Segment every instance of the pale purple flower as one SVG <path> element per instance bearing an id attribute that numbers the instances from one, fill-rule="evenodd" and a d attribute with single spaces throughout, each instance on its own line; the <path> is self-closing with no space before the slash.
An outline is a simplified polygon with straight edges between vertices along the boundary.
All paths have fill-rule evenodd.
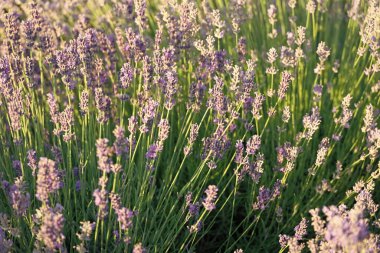
<path id="1" fill-rule="evenodd" d="M 135 244 L 133 248 L 132 253 L 147 253 L 147 250 L 143 247 L 142 243 L 139 243 Z"/>
<path id="2" fill-rule="evenodd" d="M 100 219 L 104 219 L 107 216 L 108 212 L 108 192 L 104 189 L 95 189 L 93 193 L 94 201 L 95 205 L 99 208 L 98 212 L 98 216 Z"/>
<path id="3" fill-rule="evenodd" d="M 203 99 L 205 95 L 205 92 L 207 88 L 204 84 L 201 79 L 196 80 L 198 81 L 193 82 L 190 84 L 189 93 L 189 97 L 187 103 L 187 108 L 191 108 L 196 111 L 199 111 L 202 104 Z"/>
<path id="4" fill-rule="evenodd" d="M 323 90 L 323 86 L 318 84 L 314 86 L 313 90 L 314 94 L 318 97 L 321 97 L 322 95 Z"/>
<path id="5" fill-rule="evenodd" d="M 327 216 L 328 223 L 326 224 L 326 228 L 325 239 L 330 243 L 332 247 L 336 246 L 338 248 L 344 249 L 348 249 L 363 240 L 367 237 L 369 233 L 366 221 L 363 219 L 363 215 L 362 210 L 358 209 L 352 209 L 348 211 L 347 215 L 341 215 L 335 207 L 329 207 L 331 208 L 324 207 L 323 211 Z"/>
<path id="6" fill-rule="evenodd" d="M 165 74 L 164 84 L 162 86 L 162 91 L 165 96 L 165 100 L 164 105 L 167 110 L 172 110 L 176 102 L 175 97 L 177 91 L 178 81 L 177 73 L 173 71 L 167 71 Z"/>
<path id="7" fill-rule="evenodd" d="M 259 119 L 262 117 L 261 111 L 262 109 L 262 105 L 265 100 L 265 97 L 261 94 L 257 92 L 256 92 L 252 102 L 252 111 L 251 111 L 254 118 L 258 120 Z"/>
<path id="8" fill-rule="evenodd" d="M 236 150 L 235 161 L 238 164 L 242 164 L 244 161 L 244 149 L 245 151 L 244 147 L 243 140 L 238 140 L 235 145 Z"/>
<path id="9" fill-rule="evenodd" d="M 306 218 L 302 218 L 301 222 L 294 228 L 295 234 L 295 238 L 300 241 L 301 240 L 307 235 L 307 222 Z"/>
<path id="10" fill-rule="evenodd" d="M 133 67 L 131 67 L 130 63 L 126 62 L 128 63 L 124 63 L 124 64 L 120 71 L 120 86 L 125 89 L 129 87 L 132 83 L 134 76 L 134 71 Z"/>
<path id="11" fill-rule="evenodd" d="M 62 205 L 57 204 L 55 208 L 50 208 L 52 207 L 46 206 L 41 208 L 42 218 L 42 223 L 37 235 L 38 240 L 42 241 L 42 242 L 47 249 L 51 251 L 62 250 L 64 242 L 65 237 L 63 233 L 64 224 L 65 220 L 63 214 L 62 215 L 63 209 Z"/>
<path id="12" fill-rule="evenodd" d="M 29 21 L 31 20 L 25 20 L 27 21 L 22 21 L 21 24 L 20 29 L 21 27 L 21 34 L 22 36 L 25 40 L 25 45 L 26 47 L 30 48 L 34 45 L 36 37 L 35 28 L 33 22 Z"/>
<path id="13" fill-rule="evenodd" d="M 30 205 L 30 195 L 26 190 L 26 188 L 22 177 L 18 177 L 20 178 L 17 178 L 14 184 L 12 185 L 7 181 L 3 180 L 2 182 L 2 186 L 7 197 L 13 210 L 17 216 L 21 216 L 25 215 Z"/>
<path id="14" fill-rule="evenodd" d="M 138 122 L 136 117 L 135 116 L 131 116 L 128 120 L 128 131 L 129 131 L 131 135 L 135 134 L 138 128 Z"/>
<path id="15" fill-rule="evenodd" d="M 203 222 L 201 220 L 197 220 L 195 224 L 194 224 L 189 227 L 188 228 L 190 233 L 197 233 L 202 230 L 203 226 Z"/>
<path id="16" fill-rule="evenodd" d="M 327 47 L 325 42 L 321 41 L 322 42 L 319 42 L 317 50 L 317 54 L 319 57 L 320 62 L 322 62 L 322 63 L 326 61 L 326 60 L 330 54 L 330 49 Z"/>
<path id="17" fill-rule="evenodd" d="M 109 173 L 111 170 L 111 166 L 113 163 L 111 158 L 112 154 L 112 147 L 108 146 L 109 140 L 105 138 L 101 139 L 98 139 L 96 142 L 96 155 L 98 159 L 98 166 L 99 170 Z"/>
<path id="18" fill-rule="evenodd" d="M 254 135 L 248 140 L 246 150 L 247 155 L 255 155 L 255 154 L 259 149 L 261 145 L 261 139 L 259 135 Z"/>
<path id="19" fill-rule="evenodd" d="M 147 5 L 146 0 L 134 0 L 134 3 L 136 15 L 135 21 L 136 23 L 140 28 L 142 31 L 147 25 L 147 20 L 146 13 Z"/>
<path id="20" fill-rule="evenodd" d="M 187 156 L 192 150 L 192 148 L 196 139 L 197 139 L 199 130 L 199 125 L 196 123 L 195 123 L 191 125 L 190 129 L 190 133 L 188 138 L 188 142 L 185 148 L 184 149 L 184 154 Z"/>
<path id="21" fill-rule="evenodd" d="M 162 147 L 162 143 L 168 138 L 170 129 L 170 125 L 168 120 L 166 119 L 161 119 L 158 125 L 159 131 L 158 137 L 158 141 L 161 145 Z"/>
<path id="22" fill-rule="evenodd" d="M 111 207 L 116 211 L 120 209 L 121 209 L 121 199 L 119 194 L 111 192 L 109 195 L 109 196 L 111 203 Z"/>
<path id="23" fill-rule="evenodd" d="M 156 102 L 153 98 L 149 97 L 145 102 L 143 106 L 139 112 L 140 118 L 141 116 L 142 125 L 140 126 L 140 130 L 142 133 L 146 133 L 149 131 L 152 124 L 153 119 L 156 117 L 156 110 L 158 106 L 158 102 Z"/>
<path id="24" fill-rule="evenodd" d="M 140 60 L 145 54 L 146 49 L 146 45 L 143 38 L 142 37 L 139 33 L 134 31 L 131 27 L 128 27 L 125 32 L 127 42 L 125 46 L 125 50 L 127 53 L 130 59 L 133 59 L 134 57 L 138 60 Z"/>
<path id="25" fill-rule="evenodd" d="M 209 188 L 205 190 L 206 196 L 207 197 L 203 199 L 202 203 L 204 207 L 207 211 L 211 211 L 215 209 L 216 208 L 215 201 L 217 198 L 218 189 L 217 186 L 213 185 L 209 185 L 208 187 Z"/>
<path id="26" fill-rule="evenodd" d="M 55 52 L 57 67 L 58 65 L 58 71 L 62 76 L 62 80 L 65 85 L 70 89 L 72 90 L 74 89 L 76 84 L 75 79 L 75 77 L 78 73 L 79 67 L 81 62 L 79 56 L 77 49 L 77 42 L 76 40 L 72 40 L 67 43 L 63 49 Z"/>
<path id="27" fill-rule="evenodd" d="M 45 157 L 41 157 L 38 164 L 37 184 L 36 197 L 41 201 L 46 203 L 49 199 L 49 194 L 55 193 L 57 191 L 63 186 L 62 175 L 62 171 L 59 170 L 56 162 Z"/>
<path id="28" fill-rule="evenodd" d="M 284 99 L 286 95 L 286 92 L 293 78 L 291 74 L 287 71 L 284 71 L 282 74 L 280 85 L 277 92 L 279 99 Z"/>
<path id="29" fill-rule="evenodd" d="M 294 50 L 290 47 L 281 46 L 280 58 L 281 62 L 285 67 L 294 67 L 296 63 L 296 58 Z M 293 39 L 288 37 L 288 43 L 292 43 L 292 41 L 289 41 L 289 39 Z"/>
<path id="30" fill-rule="evenodd" d="M 116 210 L 116 213 L 118 217 L 118 221 L 120 224 L 121 229 L 126 231 L 132 227 L 133 223 L 133 217 L 134 217 L 136 213 L 129 209 L 124 207 L 121 208 Z"/>
<path id="31" fill-rule="evenodd" d="M 273 64 L 276 60 L 278 56 L 277 52 L 275 48 L 270 48 L 270 49 L 267 53 L 267 61 L 271 64 Z"/>
<path id="32" fill-rule="evenodd" d="M 290 108 L 289 106 L 285 106 L 282 113 L 282 120 L 284 123 L 288 123 L 290 119 L 291 115 Z"/>
<path id="33" fill-rule="evenodd" d="M 5 16 L 4 21 L 6 37 L 9 41 L 8 43 L 13 45 L 13 47 L 17 47 L 19 44 L 20 38 L 20 34 L 19 30 L 20 24 L 19 15 L 15 12 L 9 12 L 11 13 L 6 13 Z"/>
<path id="34" fill-rule="evenodd" d="M 27 164 L 32 170 L 32 174 L 34 175 L 35 173 L 36 168 L 37 170 L 38 161 L 37 154 L 35 150 L 31 149 L 27 151 Z"/>
<path id="35" fill-rule="evenodd" d="M 368 132 L 375 127 L 374 118 L 374 107 L 370 104 L 366 106 L 365 112 L 365 116 L 363 120 L 364 122 L 364 126 L 361 128 L 362 132 Z"/>
<path id="36" fill-rule="evenodd" d="M 343 98 L 341 108 L 342 106 L 342 111 L 341 116 L 336 119 L 335 118 L 335 122 L 339 124 L 343 127 L 345 128 L 349 128 L 350 125 L 349 122 L 353 116 L 353 112 L 350 108 L 350 104 L 352 99 L 352 96 L 349 94 Z"/>
<path id="37" fill-rule="evenodd" d="M 5 231 L 0 226 L 0 252 L 2 253 L 6 253 L 11 252 L 13 244 L 13 241 L 11 239 L 7 239 L 7 237 Z"/>
<path id="38" fill-rule="evenodd" d="M 319 145 L 319 148 L 317 154 L 317 158 L 315 164 L 316 167 L 320 167 L 325 161 L 330 144 L 330 142 L 329 138 L 325 137 L 325 139 L 324 137 Z"/>
<path id="39" fill-rule="evenodd" d="M 255 202 L 252 207 L 253 207 L 254 210 L 260 209 L 258 210 L 265 210 L 268 206 L 269 202 L 274 200 L 280 195 L 280 191 L 282 186 L 282 184 L 280 180 L 277 180 L 274 185 L 272 192 L 270 189 L 263 186 L 262 185 L 259 189 L 259 192 Z"/>
<path id="40" fill-rule="evenodd" d="M 123 127 L 119 125 L 117 126 L 116 126 L 113 132 L 114 136 L 115 136 L 115 140 L 113 144 L 113 149 L 114 153 L 118 156 L 120 156 L 124 153 L 128 153 L 129 149 L 128 143 L 128 139 L 125 136 L 125 131 Z"/>
<path id="41" fill-rule="evenodd" d="M 304 136 L 307 140 L 311 140 L 313 135 L 319 128 L 319 126 L 321 122 L 320 116 L 320 112 L 318 107 L 314 107 L 312 110 L 311 114 L 303 116 L 303 123 L 305 130 Z"/>
<path id="42" fill-rule="evenodd" d="M 228 102 L 226 97 L 223 92 L 223 89 L 224 83 L 222 78 L 216 76 L 214 77 L 215 83 L 215 84 L 209 91 L 210 95 L 208 100 L 207 103 L 208 107 L 212 109 L 217 113 L 221 115 L 224 115 L 227 110 Z"/>
<path id="43" fill-rule="evenodd" d="M 51 149 L 52 154 L 54 158 L 54 161 L 59 164 L 63 162 L 63 157 L 62 152 L 60 147 L 56 146 L 52 146 Z"/>
<path id="44" fill-rule="evenodd" d="M 280 234 L 279 237 L 279 242 L 282 248 L 286 247 L 288 244 L 288 240 L 289 242 L 290 238 L 288 235 Z"/>
<path id="45" fill-rule="evenodd" d="M 109 119 L 111 116 L 111 111 L 110 113 L 111 107 L 111 100 L 109 96 L 105 95 L 102 89 L 103 88 L 96 88 L 95 91 L 95 103 L 96 107 L 98 110 L 97 120 L 101 123 L 106 123 Z"/>
<path id="46" fill-rule="evenodd" d="M 12 163 L 12 167 L 14 171 L 17 176 L 21 176 L 22 174 L 22 166 L 21 161 L 17 160 L 13 160 Z"/>
<path id="47" fill-rule="evenodd" d="M 253 204 L 253 209 L 258 209 L 262 210 L 266 209 L 267 205 L 271 199 L 272 195 L 270 189 L 263 186 L 261 186 L 259 190 L 259 193 L 257 197 L 257 201 Z"/>
<path id="48" fill-rule="evenodd" d="M 87 90 L 83 90 L 81 93 L 79 106 L 81 114 L 83 115 L 87 114 L 89 109 L 88 110 L 89 104 L 89 94 Z"/>
<path id="49" fill-rule="evenodd" d="M 186 207 L 188 207 L 188 213 L 190 217 L 194 217 L 198 216 L 199 212 L 200 206 L 199 202 L 192 203 L 193 199 L 192 194 L 190 191 L 189 193 L 187 193 L 185 197 L 186 203 Z"/>
<path id="50" fill-rule="evenodd" d="M 158 153 L 162 150 L 160 146 L 156 143 L 155 143 L 151 145 L 150 145 L 146 153 L 145 157 L 148 159 L 153 160 L 157 158 Z"/>
<path id="51" fill-rule="evenodd" d="M 217 128 L 211 137 L 207 137 L 202 140 L 203 142 L 203 146 L 202 159 L 210 158 L 213 160 L 217 159 L 221 159 L 224 157 L 223 156 L 230 146 L 231 143 L 228 136 L 226 131 L 225 130 L 224 122 L 216 120 L 217 126 L 218 124 Z"/>

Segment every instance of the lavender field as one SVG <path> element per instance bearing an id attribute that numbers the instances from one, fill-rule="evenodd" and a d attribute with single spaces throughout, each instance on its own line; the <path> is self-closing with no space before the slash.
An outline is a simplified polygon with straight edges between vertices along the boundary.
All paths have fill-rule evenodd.
<path id="1" fill-rule="evenodd" d="M 184 253 L 318 252 L 371 253 L 380 252 L 380 6 L 380 0 L 54 0 L 0 0 L 0 253 L 81 252 Z"/>

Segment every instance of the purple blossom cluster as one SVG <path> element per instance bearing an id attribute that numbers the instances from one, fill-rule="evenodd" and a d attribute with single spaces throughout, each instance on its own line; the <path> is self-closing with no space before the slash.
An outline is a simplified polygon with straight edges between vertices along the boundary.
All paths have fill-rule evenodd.
<path id="1" fill-rule="evenodd" d="M 37 233 L 37 240 L 42 243 L 42 247 L 49 251 L 62 250 L 65 238 L 63 231 L 65 219 L 63 215 L 63 207 L 58 204 L 54 208 L 47 206 L 43 206 L 39 211 L 39 218 L 41 223 L 39 229 Z"/>
<path id="2" fill-rule="evenodd" d="M 374 223 L 370 223 L 370 218 L 367 218 L 367 214 L 377 212 L 378 206 L 374 204 L 372 198 L 373 186 L 373 182 L 366 184 L 359 181 L 354 187 L 352 192 L 357 194 L 354 206 L 350 210 L 346 205 L 334 206 L 325 206 L 321 209 L 317 208 L 310 210 L 311 220 L 311 225 L 314 231 L 315 236 L 309 239 L 306 238 L 307 234 L 307 219 L 303 218 L 301 222 L 294 228 L 295 236 L 280 235 L 279 242 L 282 248 L 289 247 L 289 252 L 299 252 L 303 250 L 306 245 L 311 252 L 377 252 L 379 236 L 372 233 L 370 228 Z M 323 216 L 321 215 L 322 210 Z"/>
<path id="3" fill-rule="evenodd" d="M 62 181 L 63 171 L 59 170 L 56 162 L 45 157 L 41 157 L 39 160 L 38 165 L 37 179 L 36 182 L 37 186 L 36 195 L 37 199 L 48 204 L 49 200 L 49 195 L 54 193 L 58 191 L 59 189 L 63 187 L 63 179 Z"/>
<path id="4" fill-rule="evenodd" d="M 206 191 L 205 189 L 206 196 L 203 200 L 202 203 L 204 207 L 207 211 L 211 211 L 215 209 L 216 207 L 215 202 L 217 198 L 218 189 L 217 186 L 213 185 L 209 185 L 207 189 Z"/>
<path id="5" fill-rule="evenodd" d="M 380 252 L 377 181 L 380 177 L 379 79 L 380 65 L 380 5 L 378 0 L 358 1 L 295 0 L 279 1 L 250 0 L 210 1 L 185 0 L 181 1 L 111 0 L 85 1 L 20 1 L 2 0 L 0 12 L 0 252 L 28 251 L 39 252 L 122 252 L 145 253 L 154 251 L 173 252 L 249 252 L 254 243 L 257 250 L 300 252 Z M 278 234 L 280 245 L 274 245 Z"/>

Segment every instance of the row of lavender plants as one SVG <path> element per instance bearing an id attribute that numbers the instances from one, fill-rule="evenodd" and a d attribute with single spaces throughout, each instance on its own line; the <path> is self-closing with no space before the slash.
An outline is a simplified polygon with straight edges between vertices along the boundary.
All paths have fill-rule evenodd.
<path id="1" fill-rule="evenodd" d="M 0 0 L 0 252 L 236 252 L 380 252 L 379 190 L 380 118 L 380 0 L 167 0 L 157 1 L 135 0 L 86 0 L 52 1 Z"/>

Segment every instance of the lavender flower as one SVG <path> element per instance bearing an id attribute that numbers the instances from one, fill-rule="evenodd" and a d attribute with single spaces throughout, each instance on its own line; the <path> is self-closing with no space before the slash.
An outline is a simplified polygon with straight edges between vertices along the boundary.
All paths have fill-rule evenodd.
<path id="1" fill-rule="evenodd" d="M 325 139 L 324 137 L 319 145 L 319 148 L 317 154 L 317 158 L 315 164 L 316 167 L 320 167 L 324 162 L 326 158 L 329 147 L 329 138 L 325 137 Z"/>
<path id="2" fill-rule="evenodd" d="M 269 203 L 269 202 L 274 200 L 280 195 L 280 191 L 282 184 L 280 180 L 277 180 L 274 185 L 272 192 L 270 189 L 263 186 L 260 187 L 258 195 L 256 201 L 252 206 L 254 210 L 265 210 L 267 207 Z"/>
<path id="3" fill-rule="evenodd" d="M 98 205 L 99 210 L 98 211 L 98 216 L 100 219 L 104 219 L 107 216 L 108 212 L 108 199 L 107 195 L 108 193 L 105 189 L 101 188 L 103 189 L 95 189 L 93 193 L 93 196 L 95 200 L 94 202 L 97 207 Z"/>
<path id="4" fill-rule="evenodd" d="M 44 202 L 48 202 L 49 194 L 55 193 L 58 190 L 63 186 L 62 176 L 62 172 L 58 168 L 56 162 L 45 157 L 41 157 L 38 164 L 37 185 L 36 196 L 40 201 Z"/>
<path id="5" fill-rule="evenodd" d="M 331 246 L 344 249 L 348 249 L 362 241 L 368 236 L 369 232 L 365 221 L 362 216 L 362 210 L 358 209 L 353 209 L 348 212 L 348 217 L 341 216 L 337 209 L 333 207 L 329 208 L 324 208 L 323 212 L 327 215 L 328 222 L 326 226 L 326 230 L 325 239 L 329 242 Z"/>
<path id="6" fill-rule="evenodd" d="M 223 93 L 223 89 L 224 83 L 222 79 L 218 77 L 215 77 L 215 84 L 214 86 L 209 92 L 211 96 L 209 98 L 207 102 L 209 108 L 212 108 L 216 112 L 221 115 L 223 115 L 227 110 L 227 99 Z"/>
<path id="7" fill-rule="evenodd" d="M 199 221 L 196 221 L 196 223 L 192 225 L 189 228 L 188 226 L 189 231 L 192 235 L 192 233 L 197 233 L 202 230 L 203 226 L 203 222 L 201 220 L 197 220 Z"/>
<path id="8" fill-rule="evenodd" d="M 158 107 L 158 103 L 154 100 L 152 98 L 148 98 L 148 99 L 144 104 L 140 112 L 139 113 L 142 121 L 142 125 L 140 127 L 140 131 L 143 133 L 147 133 L 149 130 L 151 126 L 152 122 L 156 115 L 156 108 Z"/>
<path id="9" fill-rule="evenodd" d="M 147 20 L 145 12 L 146 12 L 146 1 L 144 0 L 134 0 L 135 9 L 136 13 L 136 17 L 135 21 L 136 23 L 140 28 L 142 30 L 146 27 L 147 23 L 146 25 Z"/>
<path id="10" fill-rule="evenodd" d="M 156 158 L 158 154 L 162 149 L 161 149 L 160 145 L 157 144 L 157 143 L 153 143 L 155 144 L 150 145 L 147 152 L 145 156 L 146 158 L 152 160 L 156 159 Z"/>
<path id="11" fill-rule="evenodd" d="M 184 149 L 184 152 L 185 156 L 189 155 L 191 151 L 195 141 L 197 139 L 199 130 L 199 125 L 196 123 L 195 123 L 191 125 L 190 129 L 190 133 L 188 138 L 188 142 Z"/>
<path id="12" fill-rule="evenodd" d="M 213 185 L 209 185 L 207 190 L 205 190 L 206 196 L 203 201 L 202 203 L 204 207 L 207 211 L 211 211 L 215 209 L 216 208 L 215 203 L 216 198 L 217 200 L 217 194 L 218 190 L 217 186 Z"/>
<path id="13" fill-rule="evenodd" d="M 211 137 L 207 137 L 203 139 L 203 148 L 202 159 L 210 158 L 213 160 L 217 159 L 221 159 L 227 150 L 230 146 L 230 141 L 227 134 L 226 135 L 225 127 L 223 122 L 220 121 L 216 123 L 218 124 L 217 128 Z"/>
<path id="14" fill-rule="evenodd" d="M 95 227 L 95 223 L 87 221 L 81 221 L 80 224 L 81 224 L 80 228 L 80 232 L 76 234 L 79 240 L 80 240 L 80 244 L 75 246 L 73 248 L 79 252 L 87 252 L 87 250 L 85 246 L 85 243 L 91 240 L 91 236 Z"/>
<path id="15" fill-rule="evenodd" d="M 120 72 L 120 79 L 121 85 L 120 83 L 121 88 L 127 89 L 126 88 L 130 87 L 130 86 L 132 82 L 134 77 L 134 70 L 131 66 L 130 63 L 124 63 L 124 64 Z"/>
<path id="16" fill-rule="evenodd" d="M 88 107 L 89 105 L 88 106 L 89 100 L 89 94 L 87 90 L 83 90 L 81 93 L 79 107 L 80 107 L 80 111 L 82 115 L 83 115 L 87 114 L 89 109 Z"/>
<path id="17" fill-rule="evenodd" d="M 362 132 L 368 132 L 372 129 L 373 129 L 375 125 L 374 122 L 374 109 L 372 105 L 371 104 L 366 106 L 365 113 L 366 113 L 364 119 L 364 126 L 361 128 Z"/>
<path id="18" fill-rule="evenodd" d="M 186 207 L 188 207 L 188 213 L 189 217 L 186 219 L 189 219 L 191 217 L 197 217 L 199 214 L 200 204 L 201 203 L 197 202 L 192 203 L 193 201 L 192 193 L 190 192 L 186 195 L 185 200 L 186 198 Z"/>
<path id="19" fill-rule="evenodd" d="M 100 123 L 106 123 L 109 119 L 111 115 L 110 114 L 111 101 L 110 97 L 106 96 L 101 88 L 96 88 L 95 91 L 95 101 L 96 107 L 98 110 L 98 114 L 97 118 Z"/>
<path id="20" fill-rule="evenodd" d="M 112 154 L 112 148 L 108 146 L 109 140 L 105 138 L 101 139 L 98 139 L 96 142 L 96 155 L 98 159 L 98 166 L 99 170 L 109 173 L 111 170 L 111 166 L 113 163 L 111 158 Z"/>
<path id="21" fill-rule="evenodd" d="M 295 238 L 299 241 L 303 239 L 307 234 L 307 222 L 306 218 L 302 218 L 301 222 L 294 228 L 295 234 Z"/>
<path id="22" fill-rule="evenodd" d="M 63 234 L 64 221 L 65 221 L 63 214 L 62 215 L 63 208 L 61 205 L 57 204 L 55 208 L 52 208 L 48 206 L 42 207 L 40 211 L 42 215 L 42 223 L 40 228 L 37 234 L 37 239 L 43 243 L 46 248 L 51 251 L 62 250 L 65 237 Z"/>
<path id="23" fill-rule="evenodd" d="M 142 243 L 138 243 L 134 245 L 132 253 L 147 253 L 147 250 L 143 247 Z"/>
<path id="24" fill-rule="evenodd" d="M 341 117 L 338 118 L 334 121 L 339 124 L 343 127 L 345 128 L 349 128 L 349 122 L 351 119 L 353 115 L 353 113 L 351 109 L 348 107 L 350 107 L 350 103 L 352 99 L 352 96 L 349 94 L 343 98 L 342 105 L 342 112 Z"/>
<path id="25" fill-rule="evenodd" d="M 48 93 L 47 96 L 47 100 L 50 110 L 51 121 L 56 124 L 58 124 L 59 120 L 59 109 L 55 98 L 53 94 L 52 93 Z"/>
<path id="26" fill-rule="evenodd" d="M 277 91 L 279 99 L 284 99 L 286 95 L 286 92 L 293 78 L 289 72 L 285 71 L 282 74 L 280 85 L 278 91 Z"/>
<path id="27" fill-rule="evenodd" d="M 133 224 L 132 221 L 133 217 L 137 214 L 136 213 L 124 207 L 121 208 L 116 210 L 116 213 L 118 217 L 118 221 L 122 230 L 127 231 L 131 228 Z"/>
<path id="28" fill-rule="evenodd" d="M 161 119 L 158 125 L 159 130 L 158 139 L 159 144 L 162 146 L 164 141 L 168 138 L 170 129 L 169 121 L 166 119 Z"/>
<path id="29" fill-rule="evenodd" d="M 305 129 L 305 133 L 304 136 L 307 140 L 311 140 L 313 135 L 318 129 L 321 122 L 320 117 L 319 107 L 314 107 L 312 110 L 311 114 L 309 115 L 304 116 L 303 120 L 303 124 Z"/>
<path id="30" fill-rule="evenodd" d="M 27 164 L 32 170 L 33 177 L 35 174 L 35 170 L 37 169 L 38 161 L 37 155 L 35 150 L 31 149 L 27 151 Z"/>
<path id="31" fill-rule="evenodd" d="M 262 108 L 262 105 L 265 100 L 265 97 L 261 94 L 256 92 L 255 95 L 254 99 L 253 97 L 252 108 L 252 114 L 255 119 L 259 120 L 262 116 L 260 112 Z"/>
<path id="32" fill-rule="evenodd" d="M 116 139 L 115 140 L 113 144 L 113 150 L 117 156 L 121 156 L 124 153 L 128 153 L 129 146 L 128 145 L 128 139 L 123 135 L 125 135 L 125 131 L 123 127 L 121 126 L 116 126 L 116 127 L 113 132 L 114 135 Z"/>
<path id="33" fill-rule="evenodd" d="M 242 164 L 244 161 L 244 152 L 245 148 L 244 150 L 243 140 L 239 140 L 237 141 L 235 146 L 236 150 L 235 162 L 238 164 Z"/>
<path id="34" fill-rule="evenodd" d="M 10 186 L 8 194 L 9 196 L 10 203 L 13 209 L 17 216 L 21 216 L 26 214 L 27 209 L 29 208 L 30 202 L 30 196 L 28 192 L 26 192 L 25 186 L 22 178 L 17 178 L 15 184 L 11 186 Z"/>
<path id="35" fill-rule="evenodd" d="M 259 193 L 257 197 L 257 201 L 253 204 L 253 209 L 258 209 L 262 210 L 266 209 L 267 205 L 269 202 L 271 198 L 271 193 L 270 189 L 263 186 L 261 186 L 259 190 Z"/>
<path id="36" fill-rule="evenodd" d="M 320 62 L 322 62 L 322 63 L 326 61 L 326 60 L 330 54 L 330 49 L 326 46 L 325 41 L 324 43 L 323 41 L 319 43 L 318 46 L 317 50 L 317 54 L 319 57 Z"/>
<path id="37" fill-rule="evenodd" d="M 3 229 L 3 228 L 0 227 L 0 244 L 1 250 L 0 252 L 3 253 L 11 252 L 11 251 L 13 244 L 12 240 L 11 239 L 7 239 L 5 232 Z"/>
<path id="38" fill-rule="evenodd" d="M 58 72 L 62 75 L 62 80 L 65 85 L 70 89 L 73 90 L 75 87 L 76 83 L 74 79 L 74 78 L 77 74 L 77 70 L 79 69 L 80 62 L 80 58 L 77 49 L 77 41 L 75 40 L 71 40 L 62 50 L 56 51 L 55 55 L 58 68 Z"/>
<path id="39" fill-rule="evenodd" d="M 254 135 L 248 140 L 247 145 L 246 151 L 247 155 L 255 155 L 256 151 L 258 151 L 261 145 L 261 140 L 260 136 L 256 135 Z"/>
<path id="40" fill-rule="evenodd" d="M 290 119 L 291 115 L 290 108 L 289 106 L 285 106 L 283 110 L 282 116 L 282 120 L 284 123 L 288 123 Z"/>

